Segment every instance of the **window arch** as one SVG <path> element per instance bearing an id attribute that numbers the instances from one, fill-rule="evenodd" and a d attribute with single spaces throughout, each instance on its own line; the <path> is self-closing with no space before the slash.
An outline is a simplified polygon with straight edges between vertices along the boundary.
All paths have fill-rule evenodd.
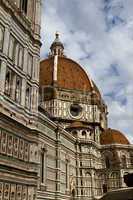
<path id="1" fill-rule="evenodd" d="M 112 172 L 110 175 L 111 178 L 115 179 L 119 177 L 119 176 L 118 172 Z"/>
<path id="2" fill-rule="evenodd" d="M 85 130 L 82 131 L 82 136 L 86 138 L 87 134 Z"/>

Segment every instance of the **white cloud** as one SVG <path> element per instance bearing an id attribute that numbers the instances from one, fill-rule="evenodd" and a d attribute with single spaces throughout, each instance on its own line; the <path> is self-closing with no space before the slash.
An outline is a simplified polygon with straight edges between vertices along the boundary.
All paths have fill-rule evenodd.
<path id="1" fill-rule="evenodd" d="M 109 125 L 119 129 L 127 134 L 129 138 L 133 141 L 132 133 L 133 129 L 133 63 L 133 14 L 132 10 L 133 6 L 133 0 L 112 0 L 108 1 L 102 0 L 72 0 L 68 1 L 64 0 L 44 0 L 42 20 L 42 40 L 43 44 L 41 52 L 41 56 L 42 58 L 48 53 L 50 44 L 54 39 L 54 33 L 58 30 L 61 34 L 61 39 L 65 45 L 65 52 L 67 56 L 77 61 L 82 65 L 95 81 L 101 90 L 109 107 Z M 112 67 L 116 65 L 116 69 Z"/>

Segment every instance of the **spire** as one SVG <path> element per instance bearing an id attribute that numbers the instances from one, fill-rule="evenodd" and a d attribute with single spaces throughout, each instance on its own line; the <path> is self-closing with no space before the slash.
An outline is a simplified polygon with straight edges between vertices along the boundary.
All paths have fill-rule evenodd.
<path id="1" fill-rule="evenodd" d="M 51 50 L 51 54 L 54 55 L 63 56 L 64 54 L 63 50 L 64 52 L 64 46 L 62 42 L 60 40 L 59 36 L 59 32 L 56 32 L 55 35 L 55 39 L 50 48 Z"/>

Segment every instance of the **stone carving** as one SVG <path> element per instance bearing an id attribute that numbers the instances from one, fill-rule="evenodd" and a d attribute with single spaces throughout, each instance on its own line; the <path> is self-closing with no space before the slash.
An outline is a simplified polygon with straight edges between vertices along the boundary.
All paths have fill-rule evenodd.
<path id="1" fill-rule="evenodd" d="M 24 153 L 24 160 L 27 161 L 29 160 L 29 146 L 28 142 L 25 142 Z"/>
<path id="2" fill-rule="evenodd" d="M 10 196 L 10 200 L 15 200 L 16 196 L 15 193 L 16 195 L 16 185 L 15 184 L 11 184 Z"/>
<path id="3" fill-rule="evenodd" d="M 0 153 L 3 154 L 7 154 L 5 155 L 11 156 L 15 158 L 18 158 L 22 160 L 27 161 L 29 160 L 29 152 L 30 144 L 25 140 L 21 138 L 17 137 L 13 135 L 10 135 L 12 134 L 5 131 L 3 129 L 0 133 Z"/>
<path id="4" fill-rule="evenodd" d="M 20 139 L 19 144 L 19 159 L 23 159 L 24 153 L 24 140 L 22 139 Z"/>
<path id="5" fill-rule="evenodd" d="M 4 186 L 4 190 L 3 199 L 5 200 L 9 200 L 10 190 L 10 184 L 9 183 L 5 183 Z"/>
<path id="6" fill-rule="evenodd" d="M 11 156 L 13 151 L 13 136 L 12 135 L 8 135 L 7 139 L 8 137 L 7 141 L 8 139 L 7 150 L 7 154 Z"/>
<path id="7" fill-rule="evenodd" d="M 14 143 L 13 156 L 17 158 L 18 157 L 18 153 L 19 139 L 16 137 L 14 137 Z"/>
<path id="8" fill-rule="evenodd" d="M 27 200 L 27 186 L 23 186 L 22 195 L 22 200 Z"/>
<path id="9" fill-rule="evenodd" d="M 33 162 L 39 162 L 38 150 L 38 146 L 36 144 L 32 144 L 31 146 L 30 144 L 30 161 Z"/>
<path id="10" fill-rule="evenodd" d="M 28 190 L 28 200 L 35 200 L 35 196 L 36 198 L 35 193 L 35 189 L 33 187 L 29 187 Z"/>
<path id="11" fill-rule="evenodd" d="M 2 135 L 1 144 L 1 153 L 6 154 L 6 150 L 7 142 L 7 135 L 5 131 L 2 131 Z"/>
<path id="12" fill-rule="evenodd" d="M 0 200 L 34 200 L 35 198 L 35 191 L 34 187 L 29 187 L 26 185 L 17 184 L 13 183 L 9 183 L 3 182 L 1 180 L 0 185 Z"/>
<path id="13" fill-rule="evenodd" d="M 16 197 L 17 195 L 17 200 L 21 200 L 22 192 L 22 185 L 17 185 L 17 192 Z"/>

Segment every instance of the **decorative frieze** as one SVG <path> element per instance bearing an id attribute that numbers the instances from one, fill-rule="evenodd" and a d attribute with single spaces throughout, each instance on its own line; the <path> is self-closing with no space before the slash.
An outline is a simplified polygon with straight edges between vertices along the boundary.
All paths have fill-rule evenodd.
<path id="1" fill-rule="evenodd" d="M 13 150 L 13 136 L 12 135 L 8 135 L 7 138 L 7 154 L 10 156 L 12 156 Z"/>
<path id="2" fill-rule="evenodd" d="M 49 101 L 45 101 L 43 106 L 44 108 L 51 116 L 56 117 L 62 118 L 65 119 L 71 119 L 87 121 L 93 122 L 100 123 L 100 111 L 97 105 L 86 104 L 80 103 L 76 105 L 79 105 L 82 109 L 82 110 L 78 116 L 72 116 L 71 111 L 70 113 L 71 104 L 72 106 L 71 102 L 60 100 L 53 100 Z"/>
<path id="3" fill-rule="evenodd" d="M 0 130 L 0 154 L 4 154 L 21 160 L 28 161 L 29 159 L 29 150 L 30 144 L 26 140 L 11 134 L 4 130 Z"/>
<path id="4" fill-rule="evenodd" d="M 35 200 L 36 195 L 35 194 L 36 191 L 35 188 L 30 186 L 30 187 L 26 185 L 19 184 L 13 183 L 9 183 L 1 181 L 0 182 L 0 200 Z"/>

